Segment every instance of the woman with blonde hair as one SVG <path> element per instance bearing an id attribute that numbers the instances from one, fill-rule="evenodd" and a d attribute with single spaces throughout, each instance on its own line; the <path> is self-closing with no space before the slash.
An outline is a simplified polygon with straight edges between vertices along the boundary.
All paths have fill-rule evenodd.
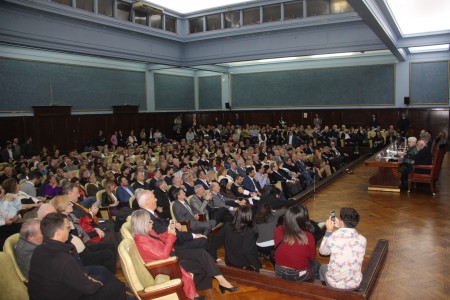
<path id="1" fill-rule="evenodd" d="M 71 224 L 71 234 L 68 241 L 71 242 L 72 238 L 72 235 L 78 236 L 86 247 L 80 254 L 80 258 L 84 265 L 102 265 L 115 275 L 117 258 L 116 247 L 114 244 L 106 242 L 102 242 L 102 238 L 104 237 L 104 232 L 95 227 L 90 226 L 91 230 L 87 229 L 83 223 L 73 214 L 73 205 L 68 195 L 62 195 L 54 197 L 50 202 L 50 204 L 55 207 L 56 211 L 66 215 Z"/>
<path id="2" fill-rule="evenodd" d="M 150 262 L 162 259 L 166 259 L 170 256 L 177 256 L 179 259 L 179 263 L 182 267 L 182 280 L 184 284 L 184 291 L 187 298 L 199 300 L 205 298 L 196 294 L 196 289 L 202 290 L 212 288 L 212 277 L 216 278 L 219 282 L 219 287 L 222 293 L 226 291 L 234 292 L 238 290 L 238 287 L 233 287 L 221 274 L 211 256 L 203 249 L 184 249 L 180 251 L 173 252 L 172 249 L 177 238 L 175 226 L 168 226 L 168 230 L 158 235 L 153 229 L 153 222 L 148 211 L 142 209 L 133 212 L 131 220 L 131 230 L 138 250 L 144 262 Z M 193 279 L 189 273 L 195 274 Z"/>

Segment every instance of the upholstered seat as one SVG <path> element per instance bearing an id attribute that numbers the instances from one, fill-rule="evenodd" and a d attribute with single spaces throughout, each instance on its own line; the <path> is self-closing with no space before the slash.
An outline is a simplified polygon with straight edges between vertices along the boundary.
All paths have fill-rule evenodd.
<path id="1" fill-rule="evenodd" d="M 15 233 L 17 234 L 12 235 L 6 239 L 3 247 L 3 251 L 6 253 L 11 257 L 15 270 L 22 282 L 27 282 L 28 280 L 27 279 L 20 269 L 17 263 L 15 255 L 15 248 L 18 242 L 19 238 L 19 233 Z"/>
<path id="2" fill-rule="evenodd" d="M 159 274 L 153 277 L 149 269 L 154 269 L 160 267 L 159 261 L 144 265 L 141 257 L 133 240 L 127 239 L 123 239 L 118 248 L 118 251 L 123 272 L 129 287 L 138 299 L 185 299 L 181 277 L 175 278 L 165 274 Z M 178 265 L 176 256 L 171 263 Z"/>
<path id="3" fill-rule="evenodd" d="M 0 264 L 1 268 L 0 277 L 0 298 L 2 299 L 29 300 L 27 288 L 20 277 L 16 271 L 16 267 L 10 255 L 4 252 L 0 252 Z"/>

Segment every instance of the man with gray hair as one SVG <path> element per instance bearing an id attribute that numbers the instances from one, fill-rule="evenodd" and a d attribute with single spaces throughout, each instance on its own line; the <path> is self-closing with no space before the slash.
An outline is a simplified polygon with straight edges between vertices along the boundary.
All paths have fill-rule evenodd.
<path id="1" fill-rule="evenodd" d="M 160 234 L 167 231 L 169 224 L 169 220 L 160 217 L 157 211 L 157 204 L 155 196 L 153 192 L 145 190 L 144 192 L 136 197 L 140 208 L 144 209 L 150 213 L 151 220 L 153 221 L 153 230 L 158 234 Z M 175 250 L 184 249 L 202 248 L 207 249 L 208 245 L 208 242 L 205 236 L 201 234 L 197 234 L 186 232 L 181 232 L 181 223 L 176 223 L 175 226 L 177 230 L 176 233 L 177 239 L 175 243 Z"/>
<path id="2" fill-rule="evenodd" d="M 43 237 L 40 228 L 40 220 L 32 218 L 34 219 L 27 219 L 23 224 L 20 231 L 19 235 L 19 239 L 15 249 L 15 255 L 17 263 L 24 276 L 28 279 L 28 274 L 30 266 L 31 258 L 35 248 L 43 242 Z"/>
<path id="3" fill-rule="evenodd" d="M 56 210 L 54 206 L 48 203 L 44 203 L 38 208 L 37 213 L 37 218 L 38 220 L 42 220 L 47 214 L 51 213 L 56 212 Z"/>
<path id="4" fill-rule="evenodd" d="M 417 143 L 417 138 L 415 137 L 409 137 L 407 141 L 407 150 L 406 148 L 404 152 L 398 154 L 403 158 L 403 162 L 399 168 L 399 172 L 403 175 L 401 175 L 401 187 L 402 191 L 407 189 L 407 185 L 409 173 L 413 170 L 414 159 L 418 152 Z"/>

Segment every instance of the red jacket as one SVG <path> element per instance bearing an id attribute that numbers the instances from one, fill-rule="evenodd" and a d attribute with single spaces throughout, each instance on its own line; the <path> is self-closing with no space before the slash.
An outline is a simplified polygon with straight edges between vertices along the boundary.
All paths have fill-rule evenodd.
<path id="1" fill-rule="evenodd" d="M 168 234 L 167 232 L 161 233 L 159 236 L 153 229 L 149 234 L 155 237 L 158 237 L 161 241 L 146 235 L 135 235 L 134 238 L 137 248 L 144 262 L 151 262 L 157 260 L 165 259 L 169 258 L 171 252 L 174 244 L 176 240 L 176 236 L 172 234 Z M 183 288 L 186 296 L 190 299 L 194 299 L 196 292 L 195 284 L 191 275 L 180 266 L 182 274 L 182 279 L 184 286 Z"/>

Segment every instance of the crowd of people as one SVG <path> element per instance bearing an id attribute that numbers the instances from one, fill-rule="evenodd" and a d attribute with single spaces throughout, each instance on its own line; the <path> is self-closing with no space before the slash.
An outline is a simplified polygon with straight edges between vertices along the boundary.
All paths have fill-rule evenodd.
<path id="1" fill-rule="evenodd" d="M 239 290 L 224 278 L 215 264 L 218 248 L 224 244 L 227 265 L 258 271 L 263 266 L 258 258 L 262 255 L 272 258 L 277 276 L 286 280 L 301 281 L 320 279 L 334 289 L 356 289 L 361 281 L 361 268 L 366 242 L 354 229 L 359 221 L 359 214 L 352 208 L 341 208 L 340 218 L 327 220 L 325 237 L 316 222 L 309 219 L 307 208 L 291 198 L 345 165 L 352 156 L 337 145 L 343 140 L 351 140 L 356 147 L 369 140 L 366 128 L 326 127 L 322 130 L 320 117 L 316 115 L 313 126 L 287 126 L 284 120 L 274 127 L 236 124 L 200 126 L 188 129 L 186 135 L 172 141 L 158 130 L 141 130 L 137 137 L 132 130 L 127 138 L 120 130 L 107 139 L 101 130 L 93 145 L 88 146 L 83 153 L 72 151 L 66 154 L 44 148 L 38 153 L 33 146 L 31 137 L 22 148 L 16 139 L 3 150 L 3 173 L 0 177 L 0 237 L 3 242 L 9 236 L 20 231 L 20 240 L 16 255 L 22 270 L 29 279 L 29 291 L 32 299 L 44 299 L 49 292 L 60 298 L 77 299 L 82 295 L 87 299 L 126 299 L 126 288 L 114 276 L 117 260 L 118 232 L 129 216 L 136 245 L 144 261 L 153 261 L 173 255 L 180 257 L 186 296 L 190 299 L 201 299 L 196 290 L 210 289 L 213 277 L 218 280 L 221 293 Z M 405 164 L 417 161 L 417 156 L 432 140 L 428 132 L 423 132 L 415 154 L 412 143 L 405 155 Z M 320 252 L 331 257 L 329 266 L 320 266 L 315 257 L 316 245 L 321 239 Z M 108 207 L 115 219 L 102 222 L 99 218 L 99 207 Z M 385 142 L 392 142 L 403 135 L 401 127 L 398 132 L 392 127 Z M 441 134 L 434 142 L 439 145 L 447 143 L 445 134 Z M 382 132 L 374 117 L 371 130 Z M 173 126 L 179 134 L 181 117 Z M 182 231 L 182 223 L 188 223 L 188 232 Z M 357 245 L 357 256 L 349 249 Z M 372 141 L 378 148 L 377 133 Z M 170 219 L 176 219 L 175 227 L 170 226 Z M 65 272 L 68 268 L 75 268 L 75 272 Z M 217 234 L 211 235 L 213 229 L 219 229 Z M 43 263 L 52 267 L 43 269 Z M 284 222 L 278 222 L 283 215 Z"/>

